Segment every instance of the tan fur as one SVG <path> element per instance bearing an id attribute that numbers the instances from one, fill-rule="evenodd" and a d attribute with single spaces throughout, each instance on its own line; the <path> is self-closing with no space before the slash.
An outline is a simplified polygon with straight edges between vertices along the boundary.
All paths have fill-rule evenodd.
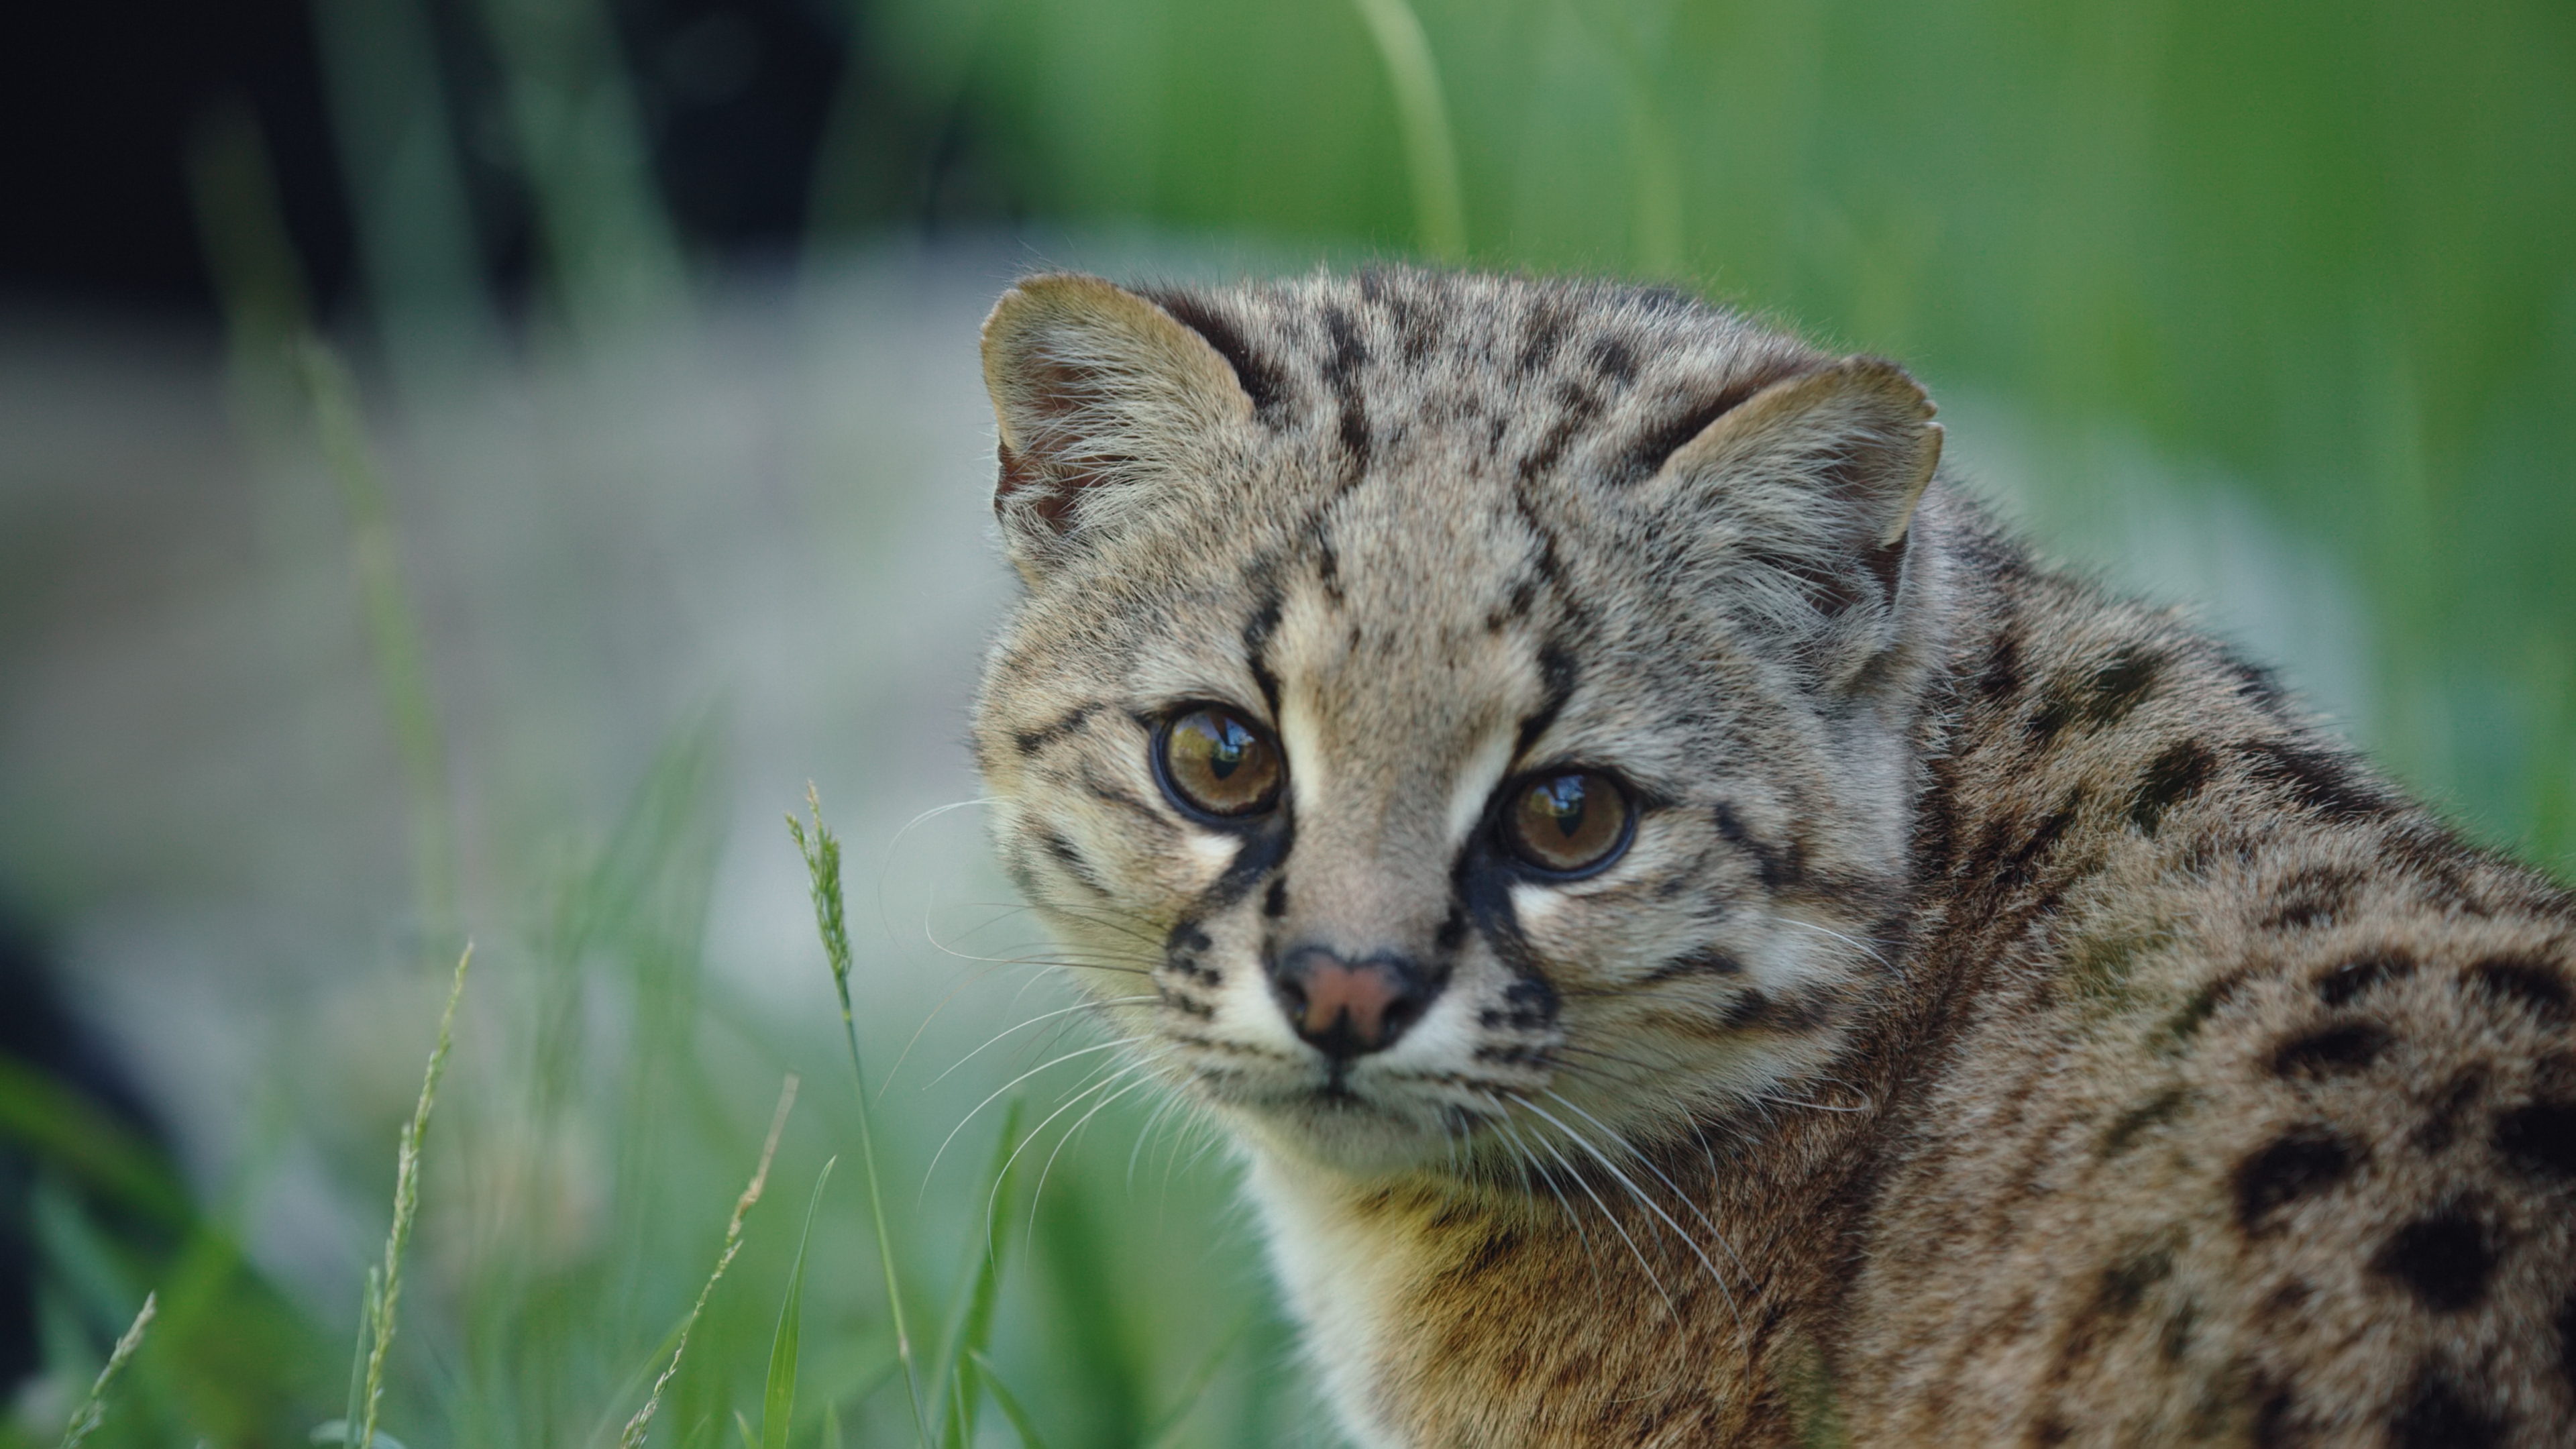
<path id="1" fill-rule="evenodd" d="M 1029 591 L 992 655 L 976 728 L 1002 855 L 1138 1058 L 1236 1134 L 1282 1284 L 1345 1426 L 1367 1445 L 1930 1443 L 2532 1445 L 2576 1442 L 2576 906 L 2554 883 L 2463 844 L 2316 733 L 2257 672 L 2175 620 L 2038 568 L 1935 473 L 1941 438 L 1920 388 L 1888 362 L 1835 358 L 1675 295 L 1574 283 L 1385 271 L 1209 292 L 1130 293 L 1089 278 L 1030 278 L 1001 301 L 985 334 L 1003 446 L 997 510 Z M 1275 995 L 1278 961 L 1299 947 L 1401 961 L 1438 985 L 1422 1020 L 1384 1049 L 1338 1062 L 1298 1038 Z M 1536 878 L 1497 847 L 1497 795 L 1525 770 L 1610 769 L 1641 801 L 1627 851 L 1589 879 Z M 1207 703 L 1252 719 L 1286 754 L 1289 786 L 1271 815 L 1203 824 L 1164 796 L 1151 760 L 1160 722 Z"/>

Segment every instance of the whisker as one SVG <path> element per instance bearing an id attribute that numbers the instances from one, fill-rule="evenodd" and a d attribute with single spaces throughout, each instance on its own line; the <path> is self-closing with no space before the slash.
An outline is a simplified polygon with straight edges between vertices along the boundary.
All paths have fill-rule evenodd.
<path id="1" fill-rule="evenodd" d="M 1740 1271 L 1749 1271 L 1727 1241 L 1723 1233 L 1709 1217 L 1650 1157 L 1639 1151 L 1619 1133 L 1578 1105 L 1554 1091 L 1543 1089 L 1547 1095 L 1569 1110 L 1579 1115 L 1599 1129 L 1616 1145 L 1654 1174 L 1701 1224 L 1722 1249 L 1728 1252 Z M 1717 1277 L 1717 1271 L 1704 1254 L 1694 1246 L 1694 1250 L 1709 1269 L 1713 1277 Z M 1665 1215 L 1665 1221 L 1673 1226 L 1676 1234 L 1683 1234 L 1686 1244 L 1690 1240 L 1680 1227 Z M 1733 1309 L 1733 1300 L 1720 1277 L 1717 1283 L 1722 1293 L 1728 1293 L 1729 1305 Z M 1743 1325 L 1738 1314 L 1738 1326 L 1741 1333 Z M 1712 1166 L 1711 1181 L 1717 1180 Z M 1661 1216 L 1661 1209 L 1654 1209 Z"/>
<path id="2" fill-rule="evenodd" d="M 996 1033 L 981 1045 L 959 1057 L 957 1061 L 924 1086 L 925 1091 L 955 1072 L 983 1051 L 997 1044 L 1006 1037 L 1028 1027 L 1071 1014 L 1100 1007 L 1151 1002 L 1161 999 L 1155 995 L 1136 995 L 1082 1002 L 1021 1021 Z"/>
<path id="3" fill-rule="evenodd" d="M 1703 1265 L 1730 1307 L 1730 1313 L 1736 1318 L 1740 1339 L 1744 1334 L 1744 1327 L 1731 1292 L 1713 1261 L 1676 1219 L 1650 1198 L 1634 1180 L 1608 1156 L 1586 1138 L 1525 1097 L 1517 1097 L 1530 1110 L 1557 1127 L 1576 1145 L 1580 1147 L 1624 1186 L 1632 1197 L 1671 1230 Z M 1562 1104 L 1573 1106 L 1555 1093 L 1548 1092 Z M 1661 1177 L 1660 1169 L 1653 1169 Z M 1685 1205 L 1690 1207 L 1685 1196 Z"/>
<path id="4" fill-rule="evenodd" d="M 1060 1064 L 1101 1051 L 1145 1043 L 1146 1038 L 1130 1037 L 1104 1042 L 1063 1054 L 1021 1074 L 991 1093 L 964 1117 L 943 1141 L 925 1172 L 924 1191 L 939 1162 L 954 1139 L 974 1117 L 1000 1097 L 1040 1073 Z"/>
<path id="5" fill-rule="evenodd" d="M 1627 1245 L 1651 1285 L 1666 1304 L 1668 1312 L 1677 1326 L 1681 1321 L 1677 1304 L 1661 1281 L 1660 1275 L 1644 1256 L 1633 1237 L 1588 1182 L 1552 1143 L 1545 1143 L 1547 1150 L 1601 1212 L 1608 1223 Z M 1570 1131 L 1532 1103 L 1515 1093 L 1508 1098 L 1557 1126 L 1560 1131 L 1572 1136 Z"/>
<path id="6" fill-rule="evenodd" d="M 1102 1111 L 1125 1096 L 1152 1083 L 1152 1077 L 1142 1077 L 1104 1096 L 1071 1125 L 1059 1139 L 1043 1167 L 1032 1197 L 1032 1208 L 1024 1239 L 1024 1257 L 1033 1252 L 1036 1205 L 1041 1200 L 1054 1163 L 1080 1130 Z"/>
<path id="7" fill-rule="evenodd" d="M 991 1237 L 999 1193 L 1019 1157 L 1035 1143 L 1045 1127 L 1094 1093 L 1104 1090 L 1123 1077 L 1151 1065 L 1150 1060 L 1139 1060 L 1086 1087 L 1066 1100 L 1022 1137 L 1005 1159 L 1001 1169 L 995 1176 L 994 1186 L 988 1197 L 986 1232 L 988 1252 L 992 1251 Z M 1031 1213 L 1034 1218 L 1035 1205 L 1033 1200 Z"/>

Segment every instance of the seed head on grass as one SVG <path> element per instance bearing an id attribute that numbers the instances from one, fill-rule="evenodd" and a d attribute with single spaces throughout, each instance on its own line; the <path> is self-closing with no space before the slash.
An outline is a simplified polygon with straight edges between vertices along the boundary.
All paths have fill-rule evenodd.
<path id="1" fill-rule="evenodd" d="M 847 936 L 838 839 L 821 822 L 818 791 L 809 781 L 807 798 L 813 829 L 789 812 L 787 826 L 807 865 L 812 905 L 839 1001 L 858 1098 L 862 1158 L 898 1355 L 918 1442 L 926 1449 L 931 1442 L 922 1408 L 911 1343 L 880 1186 L 878 1165 L 873 1148 L 871 1114 L 866 1079 L 856 1036 L 849 984 L 852 956 Z"/>
<path id="2" fill-rule="evenodd" d="M 95 1380 L 84 1402 L 68 1423 L 61 1444 L 61 1449 L 77 1449 L 104 1420 L 106 1391 L 138 1347 L 147 1326 L 155 1316 L 157 1308 L 156 1296 L 148 1293 L 134 1321 L 115 1344 L 108 1360 Z"/>
<path id="3" fill-rule="evenodd" d="M 620 1449 L 641 1449 L 668 1386 L 681 1365 L 690 1334 L 716 1286 L 739 1251 L 744 1218 L 760 1197 L 800 1082 L 797 1075 L 788 1074 L 753 1176 L 735 1205 L 726 1230 L 720 1256 L 680 1328 L 670 1360 L 651 1388 L 647 1401 L 626 1424 L 620 1437 Z"/>
<path id="4" fill-rule="evenodd" d="M 355 1444 L 364 1449 L 374 1446 L 386 1361 L 394 1335 L 403 1259 L 417 1213 L 421 1148 L 451 1048 L 454 1021 L 474 950 L 469 943 L 460 955 L 414 1113 L 399 1137 L 393 1217 L 380 1274 L 370 1284 L 366 1330 L 369 1336 Z"/>

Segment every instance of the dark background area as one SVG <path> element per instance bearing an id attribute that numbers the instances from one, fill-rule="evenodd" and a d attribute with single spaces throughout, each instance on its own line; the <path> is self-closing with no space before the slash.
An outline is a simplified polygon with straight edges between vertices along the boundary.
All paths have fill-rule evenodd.
<path id="1" fill-rule="evenodd" d="M 219 105 L 246 105 L 268 149 L 282 218 L 324 313 L 345 311 L 362 283 L 311 7 L 296 0 L 101 0 L 99 4 L 26 6 L 0 54 L 0 189 L 15 220 L 0 229 L 0 305 L 60 314 L 102 309 L 214 322 L 219 312 L 194 216 L 187 160 L 191 141 Z M 818 153 L 836 104 L 848 106 L 874 157 L 838 222 L 845 227 L 1004 221 L 1014 209 L 981 176 L 963 118 L 908 109 L 899 90 L 865 73 L 875 57 L 853 40 L 854 10 L 805 0 L 625 0 L 612 9 L 669 222 L 692 258 L 721 264 L 779 256 L 804 238 Z M 473 0 L 425 0 L 484 278 L 499 298 L 524 297 L 537 263 L 528 187 L 501 112 L 504 78 Z M 856 66 L 859 83 L 844 95 L 841 81 Z"/>

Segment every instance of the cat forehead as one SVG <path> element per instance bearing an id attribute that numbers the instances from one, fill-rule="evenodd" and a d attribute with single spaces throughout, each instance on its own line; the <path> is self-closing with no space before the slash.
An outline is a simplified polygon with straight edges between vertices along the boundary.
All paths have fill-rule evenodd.
<path id="1" fill-rule="evenodd" d="M 1669 289 L 1577 281 L 1392 269 L 1218 288 L 1148 288 L 1144 293 L 1211 342 L 1243 383 L 1259 427 L 1282 445 L 1319 444 L 1352 474 L 1433 466 L 1490 468 L 1515 479 L 1594 475 L 1616 483 L 1639 480 L 1716 412 L 1768 384 L 1818 366 L 1824 356 L 1798 340 Z"/>

